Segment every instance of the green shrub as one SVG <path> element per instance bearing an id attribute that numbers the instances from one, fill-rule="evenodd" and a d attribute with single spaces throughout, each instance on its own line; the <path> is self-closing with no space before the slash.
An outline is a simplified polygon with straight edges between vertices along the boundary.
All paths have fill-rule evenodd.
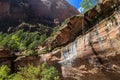
<path id="1" fill-rule="evenodd" d="M 13 73 L 15 74 L 10 74 L 9 76 L 9 73 L 10 69 L 6 66 L 1 66 L 0 69 L 0 80 L 59 80 L 58 71 L 53 67 L 49 66 L 45 63 L 44 62 L 41 66 L 35 67 L 33 65 L 29 65 L 24 67 L 20 67 L 18 71 L 19 72 Z"/>
<path id="2" fill-rule="evenodd" d="M 47 50 L 38 50 L 37 55 L 38 53 L 38 55 L 47 53 Z"/>
<path id="3" fill-rule="evenodd" d="M 49 67 L 45 64 L 47 63 L 44 63 L 41 68 L 42 68 L 41 76 L 42 76 L 41 80 L 59 80 L 58 73 L 58 71 L 53 67 Z"/>
<path id="4" fill-rule="evenodd" d="M 47 38 L 47 36 L 48 35 L 44 34 L 40 36 L 40 41 L 41 45 Z"/>
<path id="5" fill-rule="evenodd" d="M 35 55 L 35 51 L 33 50 L 29 50 L 31 49 L 27 50 L 25 55 L 27 56 L 34 55 Z"/>
<path id="6" fill-rule="evenodd" d="M 69 18 L 65 19 L 65 20 L 62 24 L 61 26 L 63 26 L 67 24 L 70 20 L 70 18 Z"/>
<path id="7" fill-rule="evenodd" d="M 32 49 L 32 50 L 36 48 L 37 46 L 38 48 L 39 42 L 40 41 L 34 40 L 28 47 L 28 49 Z"/>
<path id="8" fill-rule="evenodd" d="M 46 40 L 47 36 L 44 32 L 44 34 L 42 34 L 38 32 L 25 32 L 22 30 L 20 30 L 13 33 L 9 34 L 0 33 L 0 48 L 4 48 L 7 49 L 5 48 L 12 50 L 14 52 L 16 52 L 26 50 L 34 50 L 41 44 Z"/>
<path id="9" fill-rule="evenodd" d="M 16 73 L 14 74 L 9 75 L 7 80 L 23 80 L 22 77 L 23 76 L 17 73 Z"/>
<path id="10" fill-rule="evenodd" d="M 8 78 L 9 73 L 10 69 L 5 65 L 1 65 L 3 66 L 0 66 L 0 80 L 4 80 Z"/>
<path id="11" fill-rule="evenodd" d="M 52 31 L 51 36 L 54 36 L 57 31 L 59 30 L 59 26 L 57 26 L 53 28 L 53 33 Z"/>

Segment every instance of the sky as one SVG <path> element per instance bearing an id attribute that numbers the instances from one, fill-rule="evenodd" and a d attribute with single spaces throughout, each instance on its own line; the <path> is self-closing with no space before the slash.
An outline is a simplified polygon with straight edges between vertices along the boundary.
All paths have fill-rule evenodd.
<path id="1" fill-rule="evenodd" d="M 79 12 L 82 12 L 83 10 L 84 9 L 80 7 L 80 2 L 83 0 L 67 0 L 70 4 L 76 8 Z"/>

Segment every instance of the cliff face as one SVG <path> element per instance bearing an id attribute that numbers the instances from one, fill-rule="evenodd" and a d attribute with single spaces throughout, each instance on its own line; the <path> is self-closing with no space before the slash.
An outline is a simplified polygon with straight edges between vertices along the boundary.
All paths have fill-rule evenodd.
<path id="1" fill-rule="evenodd" d="M 7 28 L 7 27 L 14 26 L 21 23 L 22 22 L 39 23 L 46 24 L 44 25 L 54 26 L 60 23 L 66 19 L 67 18 L 73 15 L 79 14 L 80 13 L 64 0 L 58 0 L 60 1 L 56 0 L 4 0 L 6 1 L 1 0 L 0 3 L 0 26 L 3 27 L 3 26 Z M 57 20 L 57 24 L 56 22 Z M 2 29 L 1 30 L 2 32 Z"/>
<path id="2" fill-rule="evenodd" d="M 9 14 L 10 6 L 10 2 L 8 1 L 9 2 L 4 1 L 2 2 L 0 2 L 0 7 L 1 5 L 0 12 L 0 18 L 3 16 L 8 16 Z"/>
<path id="3" fill-rule="evenodd" d="M 83 15 L 79 15 L 71 17 L 68 23 L 55 34 L 55 36 L 50 39 L 47 44 L 50 48 L 62 47 L 60 51 L 61 51 L 61 58 L 60 58 L 56 56 L 53 57 L 57 57 L 59 61 L 57 62 L 63 65 L 58 67 L 61 67 L 62 74 L 65 79 L 66 80 L 91 80 L 89 79 L 98 80 L 119 80 L 120 76 L 120 67 L 119 60 L 120 56 L 119 49 L 120 45 L 119 44 L 120 40 L 119 42 L 120 35 L 119 37 L 120 31 L 120 12 L 119 8 L 120 2 L 119 0 L 115 0 L 111 1 L 105 0 L 104 2 L 97 5 L 92 9 L 84 14 L 84 18 Z M 50 60 L 47 61 L 50 62 Z M 77 39 L 76 37 L 77 35 Z"/>
<path id="4" fill-rule="evenodd" d="M 69 21 L 66 25 L 62 26 L 62 27 L 55 35 L 50 41 L 48 41 L 47 45 L 53 48 L 59 46 L 64 45 L 72 41 L 77 37 L 75 36 L 82 35 L 87 32 L 90 28 L 94 27 L 94 25 L 98 23 L 102 20 L 103 20 L 107 17 L 111 15 L 112 15 L 115 10 L 114 8 L 120 4 L 116 2 L 118 1 L 117 0 L 111 1 L 106 1 L 108 0 L 104 1 L 103 3 L 97 5 L 92 9 L 91 10 L 86 12 L 84 15 L 84 18 L 83 15 L 72 16 L 69 20 Z M 114 5 L 115 3 L 115 7 Z M 111 7 L 112 6 L 114 7 Z"/>
<path id="5" fill-rule="evenodd" d="M 63 65 L 62 69 L 64 77 L 69 77 L 73 78 L 73 77 L 78 80 L 87 80 L 91 79 L 98 80 L 119 80 L 120 76 L 120 67 L 119 60 L 120 56 L 119 49 L 120 45 L 119 44 L 120 40 L 119 42 L 120 35 L 119 37 L 120 31 L 119 32 L 120 24 L 120 20 L 119 22 L 120 16 L 119 12 L 114 12 L 114 13 L 111 17 L 113 18 L 106 18 L 106 20 L 101 21 L 97 24 L 94 27 L 94 28 L 83 36 L 79 36 L 75 41 L 66 46 L 62 48 L 61 52 L 63 57 L 63 60 L 59 62 Z M 100 78 L 97 77 L 99 76 Z"/>
<path id="6" fill-rule="evenodd" d="M 32 9 L 35 13 L 35 15 L 41 17 L 42 15 L 43 19 L 45 16 L 45 18 L 49 18 L 56 19 L 56 18 L 60 20 L 61 21 L 62 21 L 69 17 L 73 15 L 78 14 L 78 11 L 75 9 L 69 4 L 64 0 L 58 0 L 60 1 L 56 0 L 29 0 L 27 1 L 29 5 L 30 4 Z"/>

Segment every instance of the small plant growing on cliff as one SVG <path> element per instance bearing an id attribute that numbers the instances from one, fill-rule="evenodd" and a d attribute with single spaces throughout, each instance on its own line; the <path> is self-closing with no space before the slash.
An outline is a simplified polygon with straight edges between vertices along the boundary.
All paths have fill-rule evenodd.
<path id="1" fill-rule="evenodd" d="M 25 56 L 27 56 L 36 55 L 34 53 L 36 52 L 33 50 L 29 50 L 31 49 L 27 50 Z"/>
<path id="2" fill-rule="evenodd" d="M 38 50 L 37 55 L 38 53 L 38 55 L 47 53 L 47 50 L 43 49 L 45 50 Z"/>
<path id="3" fill-rule="evenodd" d="M 69 18 L 65 19 L 65 20 L 62 24 L 61 26 L 63 26 L 67 24 L 70 20 L 70 18 Z"/>
<path id="4" fill-rule="evenodd" d="M 54 36 L 59 29 L 59 26 L 57 26 L 53 28 L 53 32 L 52 32 L 51 36 Z"/>

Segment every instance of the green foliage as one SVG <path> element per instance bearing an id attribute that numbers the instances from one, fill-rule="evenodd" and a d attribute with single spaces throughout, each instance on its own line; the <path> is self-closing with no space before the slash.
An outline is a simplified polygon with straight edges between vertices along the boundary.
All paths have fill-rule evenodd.
<path id="1" fill-rule="evenodd" d="M 34 40 L 28 47 L 28 48 L 33 50 L 34 49 L 35 49 L 40 42 L 38 40 Z M 45 40 L 44 38 L 43 42 Z"/>
<path id="2" fill-rule="evenodd" d="M 40 66 L 36 67 L 35 67 L 31 65 L 27 65 L 29 66 L 19 68 L 19 72 L 18 70 L 17 75 L 20 75 L 23 80 L 39 80 L 40 76 Z M 15 74 L 15 76 L 16 76 L 16 75 Z"/>
<path id="3" fill-rule="evenodd" d="M 63 26 L 69 22 L 70 20 L 70 18 L 69 18 L 65 19 L 65 20 L 62 24 L 61 26 Z"/>
<path id="4" fill-rule="evenodd" d="M 5 48 L 6 50 L 6 48 L 16 52 L 17 51 L 30 50 L 34 50 L 41 44 L 46 40 L 47 36 L 44 32 L 44 34 L 42 34 L 38 32 L 25 32 L 22 30 L 20 30 L 13 33 L 9 34 L 0 33 L 0 48 Z"/>
<path id="5" fill-rule="evenodd" d="M 28 49 L 30 50 L 26 50 L 26 52 L 25 56 L 27 56 L 36 55 L 34 50 Z"/>
<path id="6" fill-rule="evenodd" d="M 38 50 L 37 54 L 43 54 L 47 53 L 47 50 Z"/>
<path id="7" fill-rule="evenodd" d="M 9 72 L 10 70 L 6 65 L 2 65 L 0 68 L 0 80 L 4 80 L 4 79 L 8 78 Z"/>
<path id="8" fill-rule="evenodd" d="M 42 68 L 41 76 L 42 76 L 41 80 L 59 80 L 59 79 L 58 75 L 57 77 L 58 73 L 54 67 L 50 67 L 50 68 L 45 64 L 47 63 L 44 63 L 41 68 Z"/>
<path id="9" fill-rule="evenodd" d="M 81 7 L 84 8 L 84 13 L 93 7 L 98 1 L 99 0 L 82 0 L 82 2 L 80 4 Z"/>
<path id="10" fill-rule="evenodd" d="M 8 67 L 6 66 L 1 66 L 0 69 L 0 80 L 59 80 L 58 71 L 53 67 L 48 66 L 46 63 L 43 63 L 41 66 L 35 67 L 31 65 L 25 66 L 27 67 L 20 67 L 17 73 L 11 74 L 9 76 L 9 71 L 10 71 Z"/>
<path id="11" fill-rule="evenodd" d="M 46 40 L 47 36 L 48 35 L 44 34 L 40 36 L 40 42 L 41 44 Z"/>
<path id="12" fill-rule="evenodd" d="M 19 73 L 16 73 L 12 74 L 8 76 L 9 78 L 5 80 L 22 80 L 22 75 L 18 74 Z"/>
<path id="13" fill-rule="evenodd" d="M 53 28 L 53 32 L 52 32 L 51 36 L 54 36 L 57 31 L 59 30 L 59 26 L 57 26 Z"/>

